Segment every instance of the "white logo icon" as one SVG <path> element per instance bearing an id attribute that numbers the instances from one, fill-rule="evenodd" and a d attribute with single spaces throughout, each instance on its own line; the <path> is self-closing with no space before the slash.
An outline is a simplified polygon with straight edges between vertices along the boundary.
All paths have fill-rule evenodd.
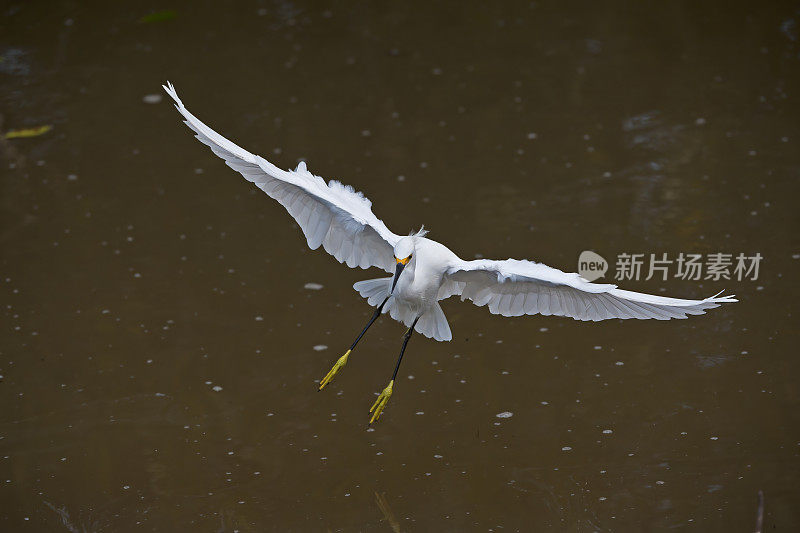
<path id="1" fill-rule="evenodd" d="M 592 251 L 582 251 L 579 257 L 578 264 L 578 272 L 581 277 L 591 282 L 604 276 L 608 269 L 608 262 L 600 255 Z"/>

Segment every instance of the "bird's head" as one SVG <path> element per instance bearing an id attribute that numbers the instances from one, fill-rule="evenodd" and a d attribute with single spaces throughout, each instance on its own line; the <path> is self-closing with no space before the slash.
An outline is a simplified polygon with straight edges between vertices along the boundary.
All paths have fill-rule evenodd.
<path id="1" fill-rule="evenodd" d="M 394 256 L 397 263 L 407 264 L 410 260 L 414 251 L 414 243 L 413 236 L 406 236 L 399 240 L 394 247 Z"/>
<path id="2" fill-rule="evenodd" d="M 394 247 L 394 256 L 396 263 L 396 270 L 392 285 L 392 292 L 393 292 L 402 271 L 411 260 L 414 252 L 414 243 L 413 236 L 408 236 L 400 239 Z"/>

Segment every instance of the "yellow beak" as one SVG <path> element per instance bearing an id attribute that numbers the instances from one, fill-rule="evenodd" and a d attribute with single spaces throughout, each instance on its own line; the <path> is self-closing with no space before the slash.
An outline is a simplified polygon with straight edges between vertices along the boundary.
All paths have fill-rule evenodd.
<path id="1" fill-rule="evenodd" d="M 409 256 L 403 259 L 401 259 L 395 258 L 397 263 L 404 265 L 406 265 L 410 260 L 411 256 Z"/>

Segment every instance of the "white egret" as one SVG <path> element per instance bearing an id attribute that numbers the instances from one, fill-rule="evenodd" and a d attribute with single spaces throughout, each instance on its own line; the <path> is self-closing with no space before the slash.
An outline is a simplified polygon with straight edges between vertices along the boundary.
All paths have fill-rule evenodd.
<path id="1" fill-rule="evenodd" d="M 525 260 L 463 260 L 443 245 L 427 238 L 424 230 L 404 237 L 393 233 L 373 214 L 370 201 L 361 193 L 335 180 L 327 182 L 308 171 L 305 163 L 301 162 L 294 171 L 284 171 L 259 156 L 250 153 L 212 130 L 185 108 L 170 82 L 163 88 L 173 99 L 187 126 L 228 165 L 280 203 L 299 224 L 311 249 L 322 247 L 339 261 L 359 268 L 379 267 L 391 276 L 361 281 L 353 286 L 375 309 L 374 314 L 350 347 L 320 382 L 319 390 L 323 389 L 346 363 L 359 341 L 382 312 L 408 327 L 391 379 L 371 408 L 370 424 L 380 417 L 390 396 L 407 343 L 414 330 L 438 341 L 449 341 L 452 337 L 447 320 L 438 302 L 454 295 L 488 308 L 491 313 L 506 316 L 535 315 L 557 315 L 584 321 L 597 321 L 609 319 L 651 319 L 664 320 L 700 314 L 723 303 L 737 302 L 733 296 L 715 296 L 699 300 L 679 299 L 621 290 L 612 284 L 591 283 L 574 273 L 566 273 L 546 265 Z"/>

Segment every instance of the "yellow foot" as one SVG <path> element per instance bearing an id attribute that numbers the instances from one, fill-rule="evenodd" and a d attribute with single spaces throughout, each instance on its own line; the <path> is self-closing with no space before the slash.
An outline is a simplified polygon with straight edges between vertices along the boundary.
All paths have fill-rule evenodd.
<path id="1" fill-rule="evenodd" d="M 328 384 L 332 381 L 334 377 L 342 367 L 344 367 L 347 362 L 348 357 L 352 350 L 348 350 L 344 355 L 340 357 L 331 369 L 321 381 L 319 387 L 320 391 Z"/>
<path id="2" fill-rule="evenodd" d="M 393 387 L 394 380 L 391 380 L 387 386 L 380 394 L 371 408 L 369 412 L 373 413 L 371 418 L 368 424 L 372 424 L 374 421 L 378 420 L 391 396 Z"/>

